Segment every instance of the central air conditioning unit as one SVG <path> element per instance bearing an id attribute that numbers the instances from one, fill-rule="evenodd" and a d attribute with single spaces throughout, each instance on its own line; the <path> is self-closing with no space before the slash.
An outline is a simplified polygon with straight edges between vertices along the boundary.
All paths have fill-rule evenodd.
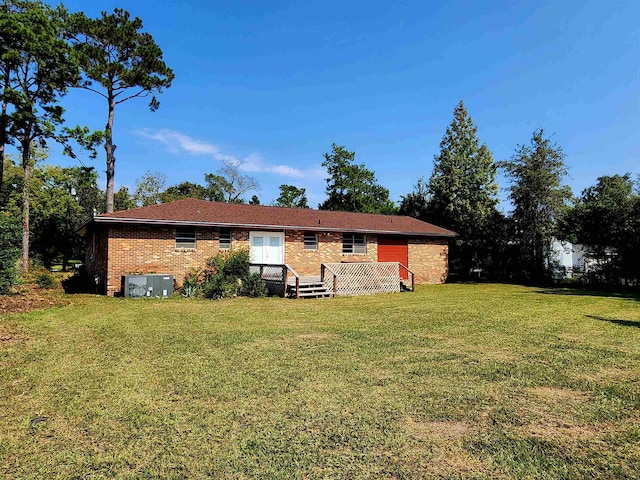
<path id="1" fill-rule="evenodd" d="M 174 279 L 173 275 L 163 274 L 147 274 L 145 275 L 125 275 L 122 279 L 122 288 L 123 296 L 129 298 L 165 298 L 170 297 L 173 293 L 173 285 Z"/>

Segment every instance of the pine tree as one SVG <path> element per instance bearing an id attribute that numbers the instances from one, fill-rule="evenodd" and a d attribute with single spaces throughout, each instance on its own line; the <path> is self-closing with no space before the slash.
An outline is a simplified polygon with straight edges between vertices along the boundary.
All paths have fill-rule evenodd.
<path id="1" fill-rule="evenodd" d="M 332 143 L 332 152 L 324 154 L 325 161 L 321 165 L 327 169 L 328 177 L 326 179 L 327 185 L 325 190 L 328 198 L 317 208 L 322 210 L 345 211 L 367 213 L 395 214 L 397 209 L 394 203 L 389 197 L 389 190 L 378 184 L 375 173 L 367 168 L 364 164 L 355 164 L 355 151 L 349 152 L 345 147 Z"/>
<path id="2" fill-rule="evenodd" d="M 83 12 L 73 14 L 70 18 L 68 27 L 71 41 L 80 60 L 84 78 L 80 86 L 103 97 L 107 102 L 108 114 L 104 132 L 95 132 L 92 136 L 92 144 L 99 138 L 103 142 L 106 154 L 106 213 L 114 212 L 114 200 L 115 154 L 116 146 L 113 142 L 113 129 L 116 106 L 131 99 L 150 96 L 149 108 L 152 112 L 159 108 L 159 102 L 155 96 L 171 86 L 174 75 L 173 71 L 165 64 L 161 50 L 150 34 L 142 31 L 142 21 L 137 17 L 132 19 L 127 11 L 117 8 L 110 15 L 103 11 L 101 17 L 96 19 L 87 18 Z"/>
<path id="3" fill-rule="evenodd" d="M 492 155 L 485 143 L 481 145 L 477 135 L 477 129 L 461 100 L 454 110 L 454 117 L 440 144 L 440 153 L 434 158 L 434 167 L 428 188 L 430 196 L 427 211 L 429 221 L 457 232 L 460 236 L 451 247 L 450 258 L 452 269 L 463 275 L 469 274 L 472 269 L 480 267 L 485 268 L 489 260 L 491 241 L 489 234 L 491 220 L 496 213 L 498 187 L 495 180 L 496 168 Z"/>

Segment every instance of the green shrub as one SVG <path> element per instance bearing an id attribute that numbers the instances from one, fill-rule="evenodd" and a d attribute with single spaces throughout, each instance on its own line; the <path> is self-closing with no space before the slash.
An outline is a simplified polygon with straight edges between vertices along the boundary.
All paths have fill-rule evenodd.
<path id="1" fill-rule="evenodd" d="M 224 257 L 225 262 L 223 268 L 225 276 L 237 278 L 244 278 L 248 275 L 250 263 L 250 255 L 248 249 L 244 248 L 232 252 L 228 252 Z"/>
<path id="2" fill-rule="evenodd" d="M 12 217 L 5 213 L 0 213 L 0 294 L 4 294 L 8 293 L 11 286 L 15 284 L 17 280 L 16 271 L 16 263 L 20 255 L 20 240 L 21 228 L 19 220 Z"/>
<path id="3" fill-rule="evenodd" d="M 39 273 L 35 277 L 35 281 L 37 285 L 41 288 L 48 289 L 54 289 L 57 285 L 56 279 L 49 273 L 44 271 Z"/>
<path id="4" fill-rule="evenodd" d="M 267 288 L 265 283 L 261 277 L 259 273 L 251 273 L 245 280 L 242 287 L 242 295 L 250 297 L 263 297 L 267 295 Z"/>
<path id="5" fill-rule="evenodd" d="M 203 278 L 201 268 L 191 268 L 187 273 L 184 278 L 181 290 L 181 294 L 187 298 L 196 297 L 200 295 L 202 291 L 202 287 L 201 286 Z"/>
<path id="6" fill-rule="evenodd" d="M 212 299 L 227 298 L 237 296 L 250 296 L 254 297 L 266 295 L 266 286 L 258 274 L 249 274 L 250 258 L 248 249 L 244 248 L 228 252 L 221 252 L 207 260 L 207 264 L 202 274 L 201 289 L 204 297 Z"/>

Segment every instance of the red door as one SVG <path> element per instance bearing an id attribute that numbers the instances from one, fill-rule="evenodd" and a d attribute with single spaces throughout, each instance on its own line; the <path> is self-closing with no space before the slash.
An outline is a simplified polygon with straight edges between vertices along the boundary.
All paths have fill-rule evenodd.
<path id="1" fill-rule="evenodd" d="M 378 235 L 378 262 L 399 262 L 409 269 L 408 258 L 408 245 L 407 238 L 382 236 Z M 408 275 L 406 270 L 400 267 L 400 278 L 404 279 L 408 279 Z"/>

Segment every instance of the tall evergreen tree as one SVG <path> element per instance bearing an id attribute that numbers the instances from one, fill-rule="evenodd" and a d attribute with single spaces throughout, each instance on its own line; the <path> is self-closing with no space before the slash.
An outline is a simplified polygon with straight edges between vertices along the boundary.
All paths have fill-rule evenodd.
<path id="1" fill-rule="evenodd" d="M 88 18 L 82 13 L 76 13 L 71 16 L 69 23 L 71 41 L 77 51 L 84 74 L 82 87 L 103 97 L 107 103 L 107 121 L 104 132 L 99 132 L 104 144 L 106 155 L 106 212 L 111 213 L 114 209 L 114 196 L 115 154 L 116 146 L 113 142 L 113 126 L 116 106 L 124 102 L 134 98 L 151 96 L 149 107 L 153 112 L 160 106 L 156 96 L 171 85 L 174 75 L 173 71 L 163 62 L 162 51 L 149 33 L 141 32 L 143 22 L 137 17 L 132 19 L 127 11 L 116 8 L 112 14 L 102 13 L 102 17 L 95 19 Z"/>
<path id="2" fill-rule="evenodd" d="M 536 282 L 544 281 L 550 278 L 551 268 L 548 257 L 553 236 L 557 234 L 557 223 L 569 200 L 572 196 L 570 188 L 563 184 L 563 178 L 567 173 L 567 168 L 564 162 L 565 156 L 560 146 L 544 136 L 544 131 L 540 129 L 533 133 L 530 145 L 519 145 L 511 159 L 503 163 L 504 169 L 511 183 L 510 189 L 510 198 L 514 207 L 512 217 L 516 225 L 516 234 L 519 245 L 521 268 L 524 280 Z"/>
<path id="3" fill-rule="evenodd" d="M 396 207 L 389 197 L 389 190 L 378 184 L 374 172 L 366 168 L 364 164 L 355 164 L 355 152 L 350 152 L 343 146 L 339 146 L 334 143 L 332 147 L 332 152 L 324 154 L 325 161 L 321 165 L 327 169 L 329 177 L 325 179 L 327 183 L 326 192 L 328 198 L 318 207 L 323 210 L 333 210 L 370 213 L 392 214 L 396 212 Z"/>
<path id="4" fill-rule="evenodd" d="M 294 208 L 309 208 L 305 188 L 299 188 L 293 185 L 281 184 L 279 187 L 280 193 L 279 197 L 276 199 L 275 206 Z"/>
<path id="5" fill-rule="evenodd" d="M 481 145 L 477 133 L 477 129 L 461 100 L 454 110 L 454 118 L 448 127 L 440 144 L 440 152 L 434 159 L 434 168 L 429 183 L 428 189 L 430 196 L 427 211 L 428 218 L 424 219 L 457 232 L 460 236 L 451 247 L 450 255 L 452 270 L 464 275 L 468 275 L 473 268 L 486 267 L 491 246 L 490 224 L 496 213 L 498 187 L 495 179 L 497 167 L 486 144 Z"/>

